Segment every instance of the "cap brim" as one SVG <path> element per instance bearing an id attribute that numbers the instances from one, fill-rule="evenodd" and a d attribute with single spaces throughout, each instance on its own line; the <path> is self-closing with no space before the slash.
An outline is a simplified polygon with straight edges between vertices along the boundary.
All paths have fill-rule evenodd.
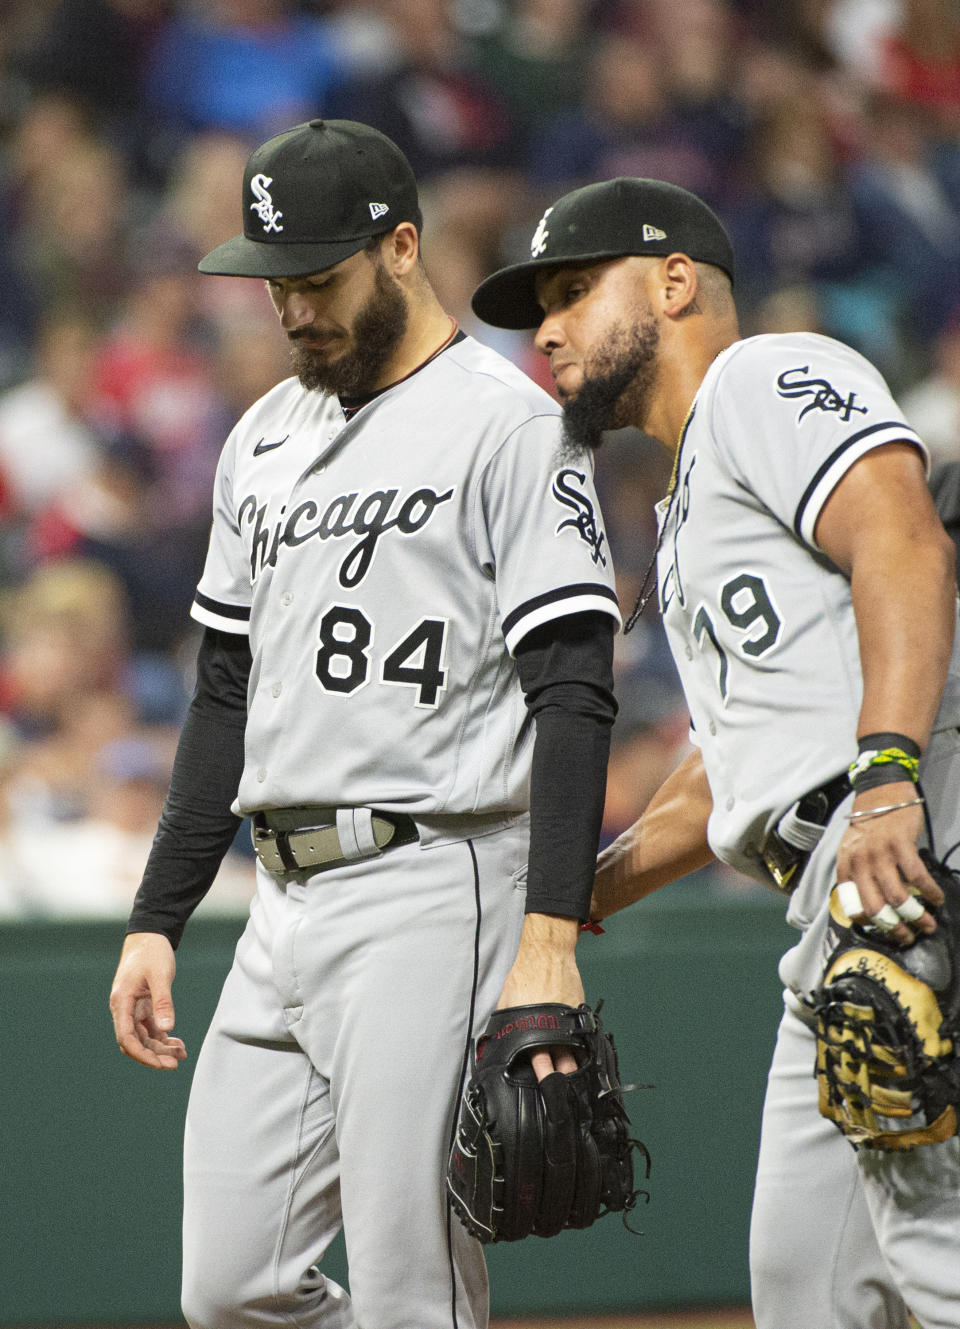
<path id="1" fill-rule="evenodd" d="M 520 330 L 538 328 L 544 317 L 544 312 L 536 297 L 535 276 L 541 271 L 572 266 L 582 267 L 623 257 L 623 253 L 605 251 L 571 257 L 546 257 L 511 266 L 497 271 L 483 281 L 474 292 L 471 303 L 473 311 L 481 320 L 493 326 L 511 330 Z"/>
<path id="2" fill-rule="evenodd" d="M 198 264 L 198 270 L 203 274 L 259 278 L 299 277 L 326 270 L 363 249 L 370 239 L 370 235 L 340 241 L 292 243 L 253 241 L 241 233 L 220 245 L 204 256 Z"/>

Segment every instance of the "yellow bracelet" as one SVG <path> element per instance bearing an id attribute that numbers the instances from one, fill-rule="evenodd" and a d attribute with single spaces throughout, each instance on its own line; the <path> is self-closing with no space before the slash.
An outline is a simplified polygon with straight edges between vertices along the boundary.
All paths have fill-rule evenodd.
<path id="1" fill-rule="evenodd" d="M 851 782 L 873 766 L 895 764 L 903 767 L 913 782 L 917 782 L 919 774 L 919 759 L 911 756 L 901 748 L 892 747 L 884 749 L 870 750 L 860 754 L 855 761 L 851 763 L 848 769 Z"/>

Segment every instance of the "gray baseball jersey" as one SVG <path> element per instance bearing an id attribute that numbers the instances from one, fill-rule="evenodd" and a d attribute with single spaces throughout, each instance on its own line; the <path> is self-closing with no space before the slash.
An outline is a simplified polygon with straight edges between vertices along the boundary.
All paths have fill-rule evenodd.
<path id="1" fill-rule="evenodd" d="M 531 628 L 563 615 L 595 609 L 619 619 L 609 553 L 599 517 L 589 464 L 559 460 L 559 407 L 500 355 L 464 337 L 414 374 L 374 398 L 347 421 L 337 400 L 287 379 L 254 405 L 239 422 L 225 446 L 217 477 L 210 549 L 192 613 L 202 624 L 250 635 L 252 655 L 245 765 L 235 811 L 308 804 L 368 806 L 419 816 L 510 813 L 526 808 L 532 739 L 514 667 L 507 655 Z"/>
<path id="2" fill-rule="evenodd" d="M 853 349 L 817 334 L 762 335 L 735 343 L 715 360 L 700 386 L 682 442 L 674 494 L 659 505 L 662 537 L 658 560 L 658 587 L 664 624 L 681 677 L 714 800 L 708 835 L 715 854 L 741 871 L 766 879 L 757 849 L 780 814 L 807 791 L 840 772 L 856 754 L 855 724 L 862 698 L 862 679 L 849 582 L 816 546 L 815 527 L 823 505 L 847 469 L 870 449 L 901 439 L 924 447 L 902 416 L 879 372 Z M 960 723 L 960 658 L 956 649 L 936 728 Z"/>

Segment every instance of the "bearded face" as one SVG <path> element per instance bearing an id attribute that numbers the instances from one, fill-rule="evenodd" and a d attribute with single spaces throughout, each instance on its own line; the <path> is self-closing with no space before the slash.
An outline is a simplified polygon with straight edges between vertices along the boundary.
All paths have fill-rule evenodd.
<path id="1" fill-rule="evenodd" d="M 304 388 L 349 397 L 361 397 L 373 391 L 406 332 L 409 309 L 400 287 L 388 273 L 378 255 L 375 265 L 373 288 L 369 297 L 343 332 L 321 347 L 304 343 L 323 339 L 322 331 L 311 327 L 299 328 L 289 333 L 293 369 Z"/>
<path id="2" fill-rule="evenodd" d="M 614 326 L 584 362 L 582 382 L 574 395 L 565 396 L 562 392 L 564 449 L 567 458 L 601 446 L 603 431 L 620 428 L 646 418 L 647 407 L 656 377 L 656 360 L 660 338 L 659 328 L 651 312 L 629 325 L 621 323 Z"/>

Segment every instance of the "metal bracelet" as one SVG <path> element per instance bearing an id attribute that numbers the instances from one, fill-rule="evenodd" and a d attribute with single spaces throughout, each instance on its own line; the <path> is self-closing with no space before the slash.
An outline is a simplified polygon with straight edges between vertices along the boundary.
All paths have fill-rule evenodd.
<path id="1" fill-rule="evenodd" d="M 852 812 L 847 817 L 848 821 L 877 817 L 893 811 L 922 804 L 926 800 L 921 796 L 914 799 L 891 805 L 887 805 L 876 808 Z"/>

